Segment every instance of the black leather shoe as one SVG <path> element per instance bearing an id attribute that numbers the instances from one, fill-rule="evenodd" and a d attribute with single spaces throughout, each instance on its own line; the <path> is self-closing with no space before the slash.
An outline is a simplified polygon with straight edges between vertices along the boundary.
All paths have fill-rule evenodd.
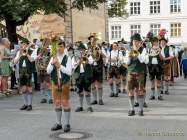
<path id="1" fill-rule="evenodd" d="M 47 100 L 43 98 L 40 103 L 47 103 Z"/>
<path id="2" fill-rule="evenodd" d="M 119 92 L 115 94 L 114 97 L 119 97 L 119 93 L 118 95 Z"/>
<path id="3" fill-rule="evenodd" d="M 99 103 L 95 100 L 90 104 L 95 105 Z"/>
<path id="4" fill-rule="evenodd" d="M 62 129 L 62 125 L 58 124 L 55 124 L 51 129 L 51 131 L 55 131 L 60 130 Z"/>
<path id="5" fill-rule="evenodd" d="M 163 97 L 162 96 L 158 96 L 158 100 L 162 101 L 163 99 Z"/>
<path id="6" fill-rule="evenodd" d="M 164 94 L 169 95 L 169 92 L 167 91 L 164 92 L 166 93 Z"/>
<path id="7" fill-rule="evenodd" d="M 99 105 L 104 105 L 104 104 L 103 100 L 99 100 Z"/>
<path id="8" fill-rule="evenodd" d="M 48 103 L 51 104 L 53 104 L 53 100 L 51 99 L 49 99 Z"/>
<path id="9" fill-rule="evenodd" d="M 28 105 L 27 109 L 25 110 L 30 111 L 32 110 L 32 105 Z"/>
<path id="10" fill-rule="evenodd" d="M 26 110 L 28 106 L 27 105 L 23 105 L 20 109 L 21 110 Z"/>
<path id="11" fill-rule="evenodd" d="M 118 89 L 118 93 L 121 93 L 121 89 Z"/>
<path id="12" fill-rule="evenodd" d="M 163 90 L 162 92 L 161 90 L 160 94 L 164 94 Z"/>
<path id="13" fill-rule="evenodd" d="M 144 116 L 143 111 L 144 110 L 142 110 L 138 112 L 139 117 L 140 116 Z"/>
<path id="14" fill-rule="evenodd" d="M 143 107 L 146 108 L 148 107 L 147 103 L 145 101 Z"/>
<path id="15" fill-rule="evenodd" d="M 135 102 L 134 107 L 139 107 L 139 103 L 137 102 Z"/>
<path id="16" fill-rule="evenodd" d="M 112 93 L 111 92 L 110 97 L 114 97 L 114 93 Z"/>
<path id="17" fill-rule="evenodd" d="M 126 89 L 123 89 L 123 94 L 127 94 L 127 93 Z"/>
<path id="18" fill-rule="evenodd" d="M 93 112 L 93 108 L 92 107 L 88 107 L 87 110 L 87 112 Z"/>
<path id="19" fill-rule="evenodd" d="M 149 99 L 151 100 L 155 100 L 155 96 L 152 95 Z"/>
<path id="20" fill-rule="evenodd" d="M 129 110 L 128 115 L 129 116 L 134 116 L 135 115 L 135 111 L 133 110 Z"/>
<path id="21" fill-rule="evenodd" d="M 64 131 L 65 133 L 70 132 L 71 128 L 69 124 L 64 126 Z"/>
<path id="22" fill-rule="evenodd" d="M 83 107 L 79 107 L 74 111 L 77 112 L 82 112 L 83 111 Z"/>

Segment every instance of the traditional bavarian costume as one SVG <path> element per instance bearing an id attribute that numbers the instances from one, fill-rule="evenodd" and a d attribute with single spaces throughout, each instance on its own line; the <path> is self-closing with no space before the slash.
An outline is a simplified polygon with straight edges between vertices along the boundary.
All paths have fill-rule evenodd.
<path id="1" fill-rule="evenodd" d="M 39 79 L 40 85 L 41 85 L 40 89 L 43 97 L 40 103 L 47 103 L 51 104 L 53 103 L 51 93 L 51 89 L 50 85 L 51 85 L 50 79 L 50 75 L 47 72 L 47 66 L 49 63 L 51 55 L 50 54 L 50 49 L 48 45 L 46 48 L 36 48 L 33 53 L 31 57 L 35 60 L 36 68 Z M 45 51 L 45 53 L 43 52 L 41 51 Z M 46 98 L 47 96 L 47 100 Z M 43 50 L 44 49 L 46 50 Z"/>
<path id="2" fill-rule="evenodd" d="M 119 69 L 121 61 L 123 56 L 121 51 L 117 48 L 118 49 L 113 50 L 115 49 L 111 50 L 111 51 L 108 56 L 109 62 L 109 81 L 111 92 L 110 97 L 118 97 L 118 95 L 120 91 L 120 73 Z M 116 91 L 114 94 L 114 80 L 116 80 Z M 118 47 L 117 42 L 116 44 L 115 42 L 113 45 L 117 45 L 116 47 Z"/>
<path id="3" fill-rule="evenodd" d="M 50 130 L 55 131 L 61 129 L 62 129 L 61 116 L 62 118 L 62 108 L 64 109 L 65 121 L 64 132 L 69 132 L 70 130 L 70 114 L 71 110 L 69 101 L 70 99 L 70 78 L 72 70 L 72 65 L 71 58 L 66 55 L 65 53 L 61 54 L 57 53 L 57 59 L 60 64 L 60 67 L 58 71 L 56 67 L 53 63 L 54 57 L 52 57 L 47 67 L 47 73 L 50 74 L 51 78 L 52 88 L 52 95 L 56 113 L 57 117 L 57 124 Z M 65 47 L 65 43 L 61 42 L 59 42 L 58 47 Z"/>
<path id="4" fill-rule="evenodd" d="M 131 56 L 131 52 L 127 55 L 128 59 L 127 63 L 128 65 L 128 93 L 130 98 L 129 101 L 131 108 L 128 115 L 131 116 L 135 115 L 134 106 L 134 90 L 136 90 L 136 93 L 138 97 L 138 101 L 140 109 L 139 111 L 139 115 L 142 116 L 143 116 L 143 112 L 144 96 L 145 91 L 144 84 L 145 72 L 146 68 L 146 64 L 148 59 L 146 59 L 147 55 L 146 49 L 142 47 L 141 47 L 136 51 L 138 51 L 138 55 L 136 56 Z M 141 42 L 141 38 L 139 34 L 134 34 L 136 35 L 132 36 L 132 40 L 133 40 Z"/>
<path id="5" fill-rule="evenodd" d="M 165 81 L 165 94 L 169 94 L 169 82 L 171 79 L 171 58 L 172 60 L 174 56 L 173 53 L 172 48 L 170 46 L 166 45 L 167 46 L 160 46 L 162 47 L 161 54 L 164 59 L 169 59 L 167 60 L 163 60 L 163 77 L 162 81 Z M 160 41 L 164 40 L 167 44 L 167 40 L 165 38 L 161 38 Z"/>
<path id="6" fill-rule="evenodd" d="M 90 96 L 91 90 L 91 84 L 93 76 L 93 70 L 91 64 L 93 63 L 93 59 L 91 57 L 87 58 L 83 56 L 80 56 L 80 61 L 74 65 L 76 65 L 76 67 L 74 71 L 74 77 L 76 81 L 77 91 L 79 98 L 79 106 L 75 111 L 75 112 L 79 112 L 83 111 L 83 102 L 84 96 L 85 94 L 87 104 L 88 106 L 87 111 L 92 112 L 93 112 L 93 110 L 91 106 L 91 94 Z M 81 50 L 82 55 L 86 49 L 85 45 L 81 43 L 79 47 L 80 52 Z M 83 62 L 84 60 L 86 62 Z M 82 62 L 80 62 L 81 60 Z"/>
<path id="7" fill-rule="evenodd" d="M 122 84 L 122 89 L 124 90 L 121 92 L 125 94 L 126 93 L 127 79 L 127 65 L 123 63 L 121 62 L 123 61 L 121 61 L 119 69 L 119 72 L 121 76 Z M 127 50 L 123 48 L 123 49 L 120 50 L 122 54 L 122 57 L 125 58 L 126 58 L 127 52 Z"/>
<path id="8" fill-rule="evenodd" d="M 25 47 L 23 48 L 21 48 L 20 51 L 18 51 L 16 56 L 14 60 L 14 64 L 19 64 L 19 84 L 21 91 L 23 95 L 24 101 L 24 105 L 19 109 L 21 110 L 25 110 L 29 111 L 32 110 L 32 99 L 33 95 L 32 90 L 32 74 L 34 70 L 33 71 L 32 62 L 33 61 L 30 55 L 31 55 L 32 51 L 29 49 Z M 26 43 L 28 42 L 22 42 L 21 45 L 26 45 L 24 46 L 28 45 Z"/>
<path id="9" fill-rule="evenodd" d="M 162 96 L 160 95 L 161 89 L 161 85 L 160 85 L 162 73 L 162 57 L 160 55 L 160 49 L 159 45 L 157 46 L 152 46 L 152 48 L 150 48 L 148 54 L 149 52 L 149 58 L 148 62 L 149 60 L 148 66 L 150 79 L 152 84 L 151 87 L 152 93 L 150 99 L 151 100 L 155 100 L 155 94 L 156 90 L 155 89 L 155 85 L 157 85 L 157 90 L 158 100 L 163 100 Z M 159 39 L 155 37 L 154 39 L 153 37 L 152 43 L 158 43 Z"/>
<path id="10" fill-rule="evenodd" d="M 95 58 L 94 60 L 94 56 L 93 58 L 91 54 L 91 56 L 93 59 L 92 67 L 93 71 L 93 75 L 94 75 L 92 78 L 92 84 L 91 88 L 93 97 L 94 98 L 92 104 L 93 105 L 97 104 L 98 103 L 100 105 L 104 105 L 103 100 L 103 90 L 102 86 L 103 78 L 103 57 L 101 52 L 97 52 L 100 53 L 98 57 L 100 58 Z M 99 98 L 99 102 L 97 102 L 97 94 Z M 96 87 L 98 87 L 98 91 L 97 93 L 97 89 Z M 93 51 L 92 49 L 92 53 L 93 55 Z M 96 85 L 97 83 L 97 86 Z"/>
<path id="11" fill-rule="evenodd" d="M 108 63 L 107 59 L 108 61 L 107 56 L 109 52 L 110 52 L 108 46 L 108 44 L 103 43 L 102 46 L 102 52 L 104 56 L 103 61 L 104 65 L 103 63 L 104 73 L 104 77 L 106 81 L 108 78 Z"/>

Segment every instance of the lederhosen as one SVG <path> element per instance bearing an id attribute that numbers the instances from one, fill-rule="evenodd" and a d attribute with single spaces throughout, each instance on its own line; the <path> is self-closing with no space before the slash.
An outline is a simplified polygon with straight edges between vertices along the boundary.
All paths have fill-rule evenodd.
<path id="1" fill-rule="evenodd" d="M 91 92 L 91 83 L 93 82 L 91 82 L 93 78 L 93 73 L 92 66 L 89 64 L 83 64 L 84 72 L 85 73 L 80 73 L 80 65 L 77 66 L 74 72 L 74 76 L 76 83 L 76 85 L 78 89 L 78 94 L 82 93 L 85 89 L 86 92 Z"/>
<path id="2" fill-rule="evenodd" d="M 171 77 L 171 61 L 169 60 L 165 61 L 163 63 L 163 75 L 169 77 Z M 169 46 L 166 46 L 164 49 L 165 58 L 166 58 L 170 57 L 169 50 Z"/>
<path id="3" fill-rule="evenodd" d="M 102 83 L 103 79 L 103 59 L 101 55 L 100 54 L 100 58 L 97 62 L 96 60 L 92 66 L 93 72 L 94 77 L 93 75 L 92 79 L 92 82 L 98 81 L 98 82 Z"/>
<path id="4" fill-rule="evenodd" d="M 137 59 L 133 60 L 135 59 L 131 59 L 131 61 L 129 65 L 128 66 L 128 90 L 135 90 L 133 89 L 137 88 L 139 92 L 136 94 L 140 95 L 144 95 L 145 91 L 144 84 L 145 80 L 145 76 L 146 64 L 142 63 L 140 63 L 140 61 L 138 59 L 137 57 Z M 139 52 L 141 54 L 144 48 L 142 47 L 138 50 Z M 128 95 L 131 96 L 135 96 L 133 95 Z"/>
<path id="5" fill-rule="evenodd" d="M 32 62 L 30 62 L 27 56 L 21 56 L 19 60 L 19 78 L 20 86 L 32 86 L 32 74 L 34 70 L 33 71 L 33 67 Z M 32 53 L 31 50 L 28 50 L 28 54 L 30 55 Z M 25 60 L 26 66 L 27 67 L 23 67 L 23 64 Z"/>
<path id="6" fill-rule="evenodd" d="M 119 71 L 120 75 L 124 76 L 125 78 L 127 75 L 127 68 L 123 65 L 122 64 L 119 68 Z M 126 56 L 126 52 L 122 51 L 123 58 L 124 57 Z"/>
<path id="7" fill-rule="evenodd" d="M 48 74 L 47 73 L 46 69 L 48 68 L 43 68 L 41 69 L 37 69 L 37 72 L 39 76 L 39 82 L 42 83 L 45 81 L 45 82 L 50 83 L 50 75 Z M 43 62 L 45 59 L 46 62 L 44 63 L 48 64 L 50 60 L 50 52 L 48 52 L 47 56 L 42 56 L 43 61 L 42 59 Z M 38 56 L 41 50 L 41 48 L 38 48 L 37 53 Z M 41 60 L 36 60 L 39 61 Z"/>
<path id="8" fill-rule="evenodd" d="M 49 76 L 51 76 L 52 86 L 52 94 L 54 103 L 57 105 L 59 104 L 60 105 L 62 104 L 62 100 L 69 100 L 70 96 L 69 95 L 70 87 L 69 83 L 70 85 L 70 76 L 66 74 L 61 71 L 60 74 L 61 72 L 60 87 L 61 88 L 59 91 L 58 87 L 58 83 L 57 70 L 55 66 L 52 67 L 54 67 L 52 73 L 51 71 L 51 75 Z M 68 57 L 69 56 L 65 55 L 62 60 L 61 65 L 65 67 L 66 67 L 67 62 L 68 58 Z"/>
<path id="9" fill-rule="evenodd" d="M 118 65 L 119 62 L 116 63 L 116 65 L 111 65 L 111 60 L 110 60 L 109 71 L 109 79 L 114 77 L 118 79 L 120 78 L 120 73 Z M 118 51 L 117 58 L 119 58 L 119 49 Z M 110 52 L 110 59 L 111 59 L 111 50 Z"/>
<path id="10" fill-rule="evenodd" d="M 161 81 L 159 80 L 161 80 L 162 72 L 162 62 L 159 56 L 159 55 L 155 56 L 149 56 L 149 62 L 148 66 L 150 79 L 151 81 L 156 79 L 157 80 Z M 156 58 L 158 62 L 158 64 L 152 64 L 152 60 L 155 58 Z"/>

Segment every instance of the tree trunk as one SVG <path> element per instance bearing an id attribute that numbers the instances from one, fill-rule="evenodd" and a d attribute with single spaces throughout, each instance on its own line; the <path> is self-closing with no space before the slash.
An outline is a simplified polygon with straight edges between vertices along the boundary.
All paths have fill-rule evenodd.
<path id="1" fill-rule="evenodd" d="M 8 40 L 9 38 L 10 42 L 15 44 L 16 43 L 17 45 L 18 41 L 16 30 L 16 23 L 15 22 L 11 20 L 5 19 L 6 23 L 6 27 L 8 35 Z"/>

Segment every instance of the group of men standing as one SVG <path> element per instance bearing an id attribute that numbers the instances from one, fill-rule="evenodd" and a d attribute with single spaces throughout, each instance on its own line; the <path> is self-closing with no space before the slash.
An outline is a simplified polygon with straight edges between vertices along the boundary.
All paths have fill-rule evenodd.
<path id="1" fill-rule="evenodd" d="M 70 89 L 72 85 L 71 83 L 75 83 L 78 96 L 78 100 L 79 104 L 75 111 L 80 112 L 84 111 L 83 102 L 85 97 L 87 104 L 87 112 L 94 112 L 92 105 L 104 105 L 103 96 L 103 88 L 102 84 L 104 75 L 103 73 L 105 70 L 105 76 L 108 80 L 110 88 L 110 97 L 118 97 L 120 92 L 129 94 L 129 99 L 130 109 L 128 113 L 129 116 L 135 116 L 135 106 L 139 106 L 138 116 L 144 116 L 143 107 L 148 107 L 145 101 L 146 91 L 146 81 L 147 71 L 148 71 L 151 83 L 151 91 L 150 100 L 155 100 L 155 94 L 157 93 L 157 100 L 163 100 L 162 93 L 169 94 L 169 83 L 171 76 L 171 61 L 174 57 L 172 49 L 167 44 L 167 39 L 163 37 L 159 39 L 155 36 L 151 41 L 151 47 L 146 47 L 146 43 L 142 41 L 140 34 L 134 34 L 131 39 L 132 39 L 130 48 L 122 48 L 119 43 L 115 42 L 109 47 L 105 42 L 101 46 L 97 44 L 97 38 L 93 35 L 89 37 L 89 42 L 86 46 L 83 42 L 78 42 L 77 49 L 78 53 L 75 53 L 73 48 L 66 45 L 64 41 L 60 40 L 55 42 L 51 41 L 49 44 L 44 42 L 42 46 L 31 51 L 28 47 L 27 43 L 23 42 L 21 43 L 21 47 L 14 60 L 14 64 L 19 63 L 19 70 L 20 76 L 19 80 L 21 93 L 23 94 L 24 104 L 20 109 L 29 111 L 32 110 L 32 96 L 33 96 L 31 80 L 32 80 L 32 70 L 31 65 L 34 60 L 38 67 L 37 70 L 39 75 L 39 79 L 42 85 L 41 90 L 42 93 L 48 96 L 49 101 L 54 104 L 57 119 L 57 123 L 50 129 L 54 131 L 62 129 L 62 112 L 63 110 L 65 119 L 64 126 L 64 132 L 68 132 L 71 130 L 70 121 L 71 108 L 70 103 Z M 72 51 L 73 49 L 73 55 L 68 54 Z M 47 102 L 43 98 L 42 103 Z M 164 88 L 166 92 L 162 92 Z M 121 89 L 121 84 L 122 86 L 122 92 Z"/>

